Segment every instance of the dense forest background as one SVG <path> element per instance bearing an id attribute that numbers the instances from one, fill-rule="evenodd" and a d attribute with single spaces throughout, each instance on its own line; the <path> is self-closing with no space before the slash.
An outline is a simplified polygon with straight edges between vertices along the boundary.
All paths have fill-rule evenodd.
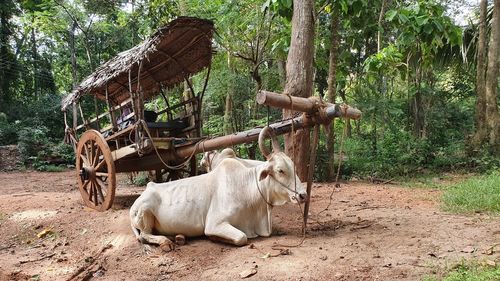
<path id="1" fill-rule="evenodd" d="M 400 176 L 414 176 L 422 173 L 463 170 L 483 172 L 499 168 L 498 65 L 499 23 L 493 19 L 499 4 L 481 0 L 483 9 L 475 2 L 470 6 L 467 1 L 443 1 L 349 0 L 329 1 L 319 0 L 315 2 L 314 71 L 314 94 L 329 100 L 358 107 L 363 113 L 362 120 L 355 121 L 336 120 L 330 129 L 322 131 L 317 162 L 317 180 L 333 179 L 332 163 L 343 155 L 342 173 L 344 177 L 364 177 L 387 179 Z M 138 44 L 160 26 L 181 15 L 195 16 L 214 20 L 217 30 L 211 76 L 203 106 L 204 135 L 228 134 L 281 119 L 281 111 L 258 107 L 255 102 L 255 95 L 259 89 L 282 92 L 286 81 L 285 67 L 291 35 L 292 0 L 239 1 L 157 0 L 104 1 L 100 0 L 1 0 L 0 11 L 0 145 L 18 144 L 25 164 L 43 170 L 52 159 L 61 159 L 72 164 L 73 150 L 63 143 L 64 125 L 60 104 L 61 98 L 101 64 L 120 52 Z M 457 7 L 468 7 L 470 19 L 455 15 Z M 238 149 L 244 158 L 250 147 L 241 145 Z M 487 84 L 494 80 L 493 96 Z M 490 95 L 481 100 L 488 88 Z M 339 142 L 344 141 L 341 154 Z"/>

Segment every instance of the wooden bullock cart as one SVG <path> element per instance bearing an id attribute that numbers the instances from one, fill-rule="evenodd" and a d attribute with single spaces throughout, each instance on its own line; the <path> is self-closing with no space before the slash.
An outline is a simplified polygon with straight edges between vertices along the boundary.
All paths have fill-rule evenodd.
<path id="1" fill-rule="evenodd" d="M 66 141 L 75 148 L 77 179 L 80 192 L 86 206 L 101 211 L 107 210 L 112 206 L 116 187 L 116 173 L 154 170 L 158 180 L 174 180 L 188 176 L 196 175 L 196 154 L 203 152 L 256 141 L 260 132 L 260 128 L 216 138 L 202 138 L 200 115 L 203 95 L 207 85 L 213 51 L 212 45 L 213 25 L 211 21 L 188 17 L 180 17 L 161 28 L 142 44 L 121 53 L 101 66 L 63 99 L 62 108 L 65 118 Z M 319 123 L 328 123 L 335 117 L 359 118 L 360 112 L 353 108 L 324 103 L 314 98 L 308 99 L 261 91 L 257 98 L 257 103 L 304 112 L 302 116 L 278 122 L 271 125 L 276 134 L 283 134 L 302 127 L 309 127 Z M 204 70 L 206 77 L 200 91 L 196 92 L 189 77 Z M 165 92 L 184 82 L 187 90 L 173 99 Z M 162 108 L 146 108 L 147 102 L 161 95 L 164 101 Z M 72 110 L 72 124 L 68 124 L 68 115 Z M 85 114 L 83 108 L 91 108 L 93 112 Z"/>

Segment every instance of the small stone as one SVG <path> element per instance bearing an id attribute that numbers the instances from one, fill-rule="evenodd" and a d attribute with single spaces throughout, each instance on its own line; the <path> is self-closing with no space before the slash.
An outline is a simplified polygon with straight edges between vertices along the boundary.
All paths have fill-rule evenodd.
<path id="1" fill-rule="evenodd" d="M 468 246 L 463 249 L 461 251 L 465 253 L 471 253 L 475 252 L 475 248 L 471 246 Z"/>
<path id="2" fill-rule="evenodd" d="M 320 258 L 321 260 L 325 261 L 329 258 L 326 256 L 321 256 Z"/>
<path id="3" fill-rule="evenodd" d="M 255 268 L 250 268 L 252 269 L 247 269 L 239 273 L 240 278 L 243 279 L 247 278 L 256 274 L 257 273 L 257 269 Z"/>
<path id="4" fill-rule="evenodd" d="M 184 235 L 180 234 L 179 234 L 175 236 L 175 243 L 178 245 L 185 245 L 186 240 Z"/>

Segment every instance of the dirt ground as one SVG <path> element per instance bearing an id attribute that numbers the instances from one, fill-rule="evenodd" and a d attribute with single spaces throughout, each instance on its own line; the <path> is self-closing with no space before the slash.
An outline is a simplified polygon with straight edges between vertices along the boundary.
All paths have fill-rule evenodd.
<path id="1" fill-rule="evenodd" d="M 114 206 L 108 212 L 96 212 L 83 206 L 75 181 L 75 172 L 45 173 L 29 172 L 0 172 L 0 280 L 67 280 L 74 276 L 76 280 L 229 280 L 241 279 L 240 274 L 252 272 L 251 280 L 418 280 L 427 275 L 441 273 L 461 260 L 492 261 L 500 263 L 500 218 L 479 214 L 469 216 L 448 214 L 439 210 L 440 190 L 403 188 L 395 185 L 376 185 L 357 182 L 343 183 L 340 188 L 320 183 L 314 185 L 308 232 L 301 246 L 288 248 L 280 246 L 298 244 L 301 240 L 301 214 L 297 204 L 287 204 L 273 210 L 273 235 L 269 238 L 250 239 L 250 245 L 237 247 L 213 242 L 205 238 L 189 239 L 186 245 L 177 247 L 174 252 L 165 253 L 155 246 L 144 246 L 137 242 L 131 232 L 127 210 L 144 188 L 128 185 L 125 177 L 120 176 Z M 325 210 L 331 200 L 331 206 Z"/>

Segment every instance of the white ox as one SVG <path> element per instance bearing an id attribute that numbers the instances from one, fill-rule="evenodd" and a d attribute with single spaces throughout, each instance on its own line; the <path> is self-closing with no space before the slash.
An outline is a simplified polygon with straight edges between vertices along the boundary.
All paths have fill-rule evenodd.
<path id="1" fill-rule="evenodd" d="M 182 235 L 192 237 L 205 235 L 211 238 L 237 245 L 243 245 L 247 243 L 247 239 L 259 236 L 270 236 L 272 231 L 271 211 L 273 206 L 282 205 L 294 198 L 299 202 L 305 201 L 307 197 L 305 189 L 294 173 L 294 165 L 291 159 L 280 151 L 275 136 L 271 134 L 274 152 L 270 154 L 263 153 L 269 159 L 260 165 L 253 167 L 247 167 L 237 160 L 230 158 L 222 160 L 220 164 L 209 173 L 202 175 L 160 184 L 149 183 L 146 189 L 134 203 L 130 210 L 131 226 L 137 238 L 143 243 L 157 244 L 166 249 L 173 249 L 173 242 L 166 236 Z M 262 130 L 259 138 L 259 144 L 268 130 L 268 126 Z"/>

